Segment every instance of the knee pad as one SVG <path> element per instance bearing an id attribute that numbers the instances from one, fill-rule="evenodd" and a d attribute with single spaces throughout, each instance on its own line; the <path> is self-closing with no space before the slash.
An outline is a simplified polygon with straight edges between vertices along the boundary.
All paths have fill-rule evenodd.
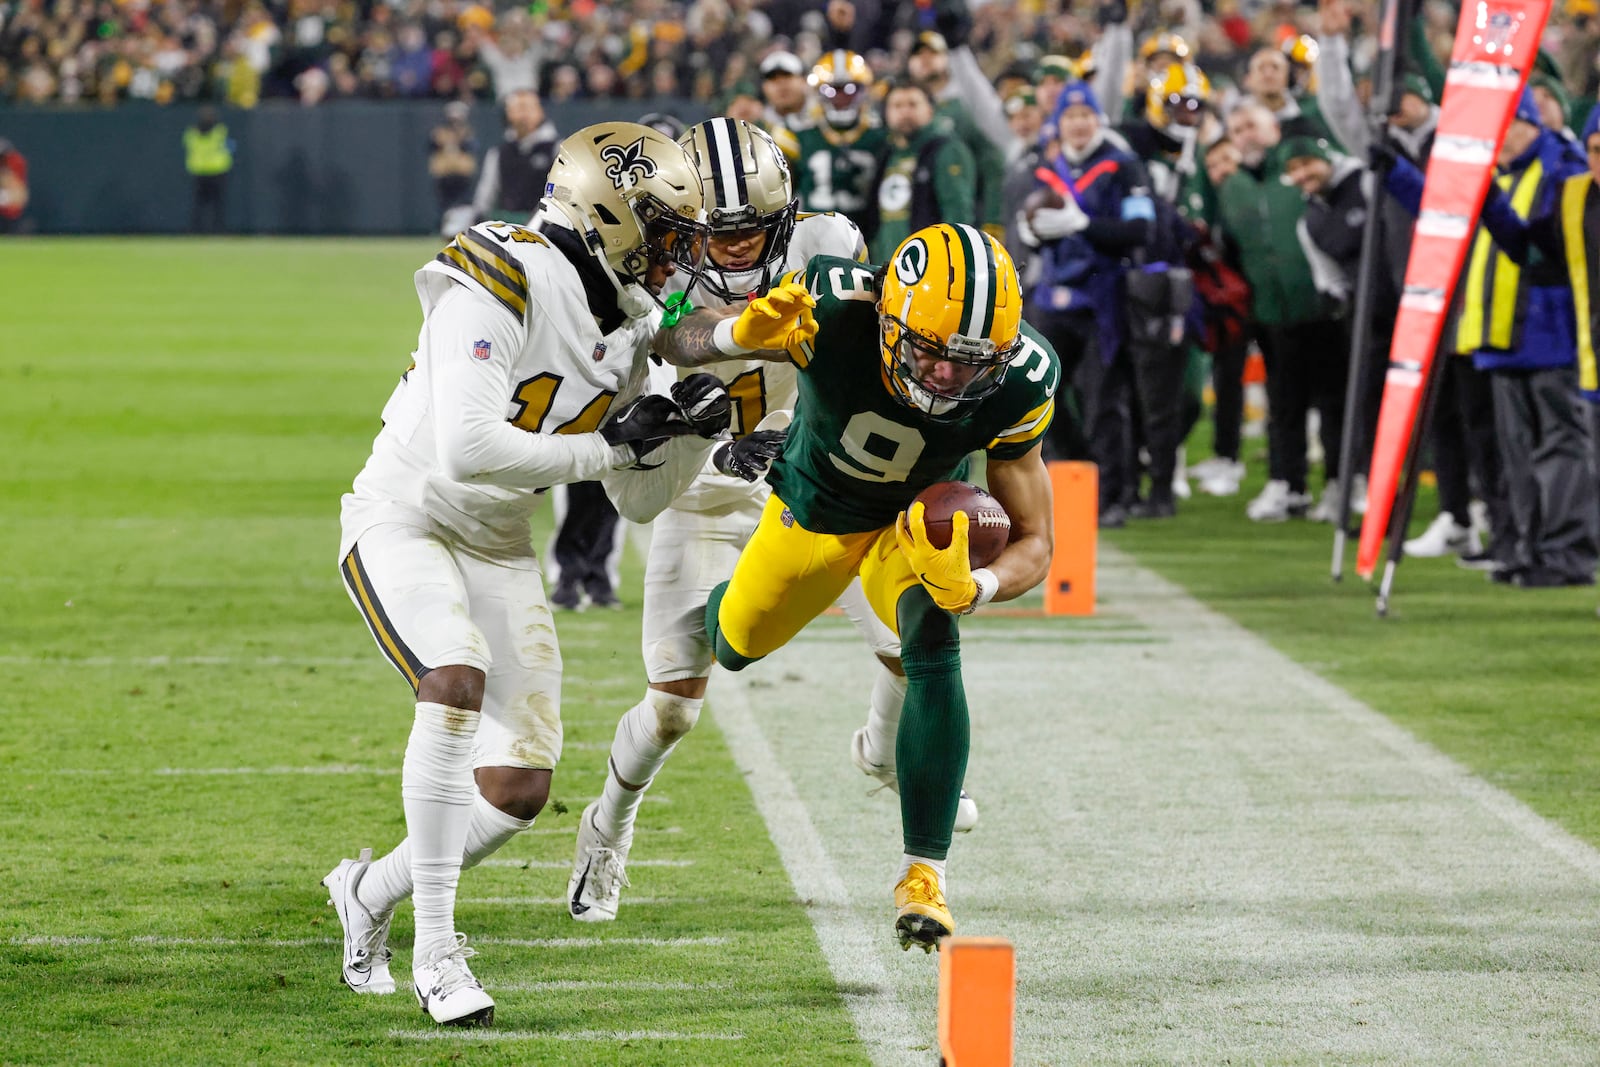
<path id="1" fill-rule="evenodd" d="M 681 697 L 655 689 L 649 689 L 646 700 L 654 716 L 653 740 L 663 747 L 670 746 L 691 730 L 697 722 L 704 700 Z"/>

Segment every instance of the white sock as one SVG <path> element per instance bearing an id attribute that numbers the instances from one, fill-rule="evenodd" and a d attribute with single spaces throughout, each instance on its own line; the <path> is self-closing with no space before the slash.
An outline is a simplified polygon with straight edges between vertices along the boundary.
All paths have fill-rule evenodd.
<path id="1" fill-rule="evenodd" d="M 413 894 L 411 865 L 412 857 L 409 837 L 388 854 L 372 864 L 358 885 L 357 896 L 362 905 L 376 916 L 384 915 Z M 479 794 L 474 794 L 462 864 L 462 870 L 469 869 L 494 853 L 518 833 L 531 827 L 534 821 L 517 819 L 492 805 Z"/>
<path id="2" fill-rule="evenodd" d="M 647 689 L 644 699 L 628 711 L 619 722 L 610 751 L 609 772 L 593 818 L 595 829 L 603 839 L 622 848 L 630 843 L 637 810 L 646 789 L 674 749 L 678 740 L 693 728 L 704 700 L 679 697 L 654 689 Z M 641 788 L 629 789 L 621 785 L 625 781 Z"/>
<path id="3" fill-rule="evenodd" d="M 896 884 L 903 880 L 909 873 L 913 863 L 924 865 L 934 870 L 941 892 L 946 892 L 946 860 L 903 854 L 902 863 L 896 878 Z"/>
<path id="4" fill-rule="evenodd" d="M 907 690 L 907 679 L 894 673 L 880 664 L 873 687 L 867 725 L 868 748 L 884 768 L 896 767 L 896 744 L 900 719 Z"/>
<path id="5" fill-rule="evenodd" d="M 402 790 L 410 847 L 415 909 L 414 965 L 428 959 L 435 951 L 454 940 L 454 904 L 475 791 L 472 773 L 473 740 L 481 714 L 476 710 L 451 708 L 437 703 L 419 702 L 403 765 Z"/>

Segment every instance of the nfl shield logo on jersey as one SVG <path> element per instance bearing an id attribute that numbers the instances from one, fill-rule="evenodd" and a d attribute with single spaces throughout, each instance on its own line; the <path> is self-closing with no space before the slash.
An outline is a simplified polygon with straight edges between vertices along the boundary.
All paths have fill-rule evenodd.
<path id="1" fill-rule="evenodd" d="M 487 340 L 479 340 L 473 343 L 472 354 L 473 358 L 481 361 L 485 361 L 489 359 L 491 355 L 491 343 Z"/>
<path id="2" fill-rule="evenodd" d="M 607 343 L 600 342 L 595 345 L 592 355 L 593 361 L 597 362 L 601 362 L 605 357 L 608 347 Z"/>

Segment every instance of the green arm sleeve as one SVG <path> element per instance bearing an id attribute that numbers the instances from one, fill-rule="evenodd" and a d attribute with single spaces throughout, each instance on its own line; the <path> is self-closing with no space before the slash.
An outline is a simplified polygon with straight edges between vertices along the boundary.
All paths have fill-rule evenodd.
<path id="1" fill-rule="evenodd" d="M 1418 18 L 1410 21 L 1407 54 L 1408 60 L 1428 83 L 1433 92 L 1435 101 L 1442 100 L 1445 86 L 1445 70 L 1436 57 L 1427 36 L 1424 19 Z"/>

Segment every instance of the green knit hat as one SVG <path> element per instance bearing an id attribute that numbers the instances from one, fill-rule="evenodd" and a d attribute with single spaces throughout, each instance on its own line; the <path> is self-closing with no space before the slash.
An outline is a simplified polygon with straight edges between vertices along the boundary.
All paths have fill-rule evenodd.
<path id="1" fill-rule="evenodd" d="M 1560 105 L 1564 115 L 1570 124 L 1572 109 L 1572 102 L 1566 87 L 1560 77 L 1551 75 L 1541 70 L 1537 70 L 1529 79 L 1529 86 L 1536 88 L 1541 88 L 1550 93 Z"/>
<path id="2" fill-rule="evenodd" d="M 1421 74 L 1412 72 L 1404 75 L 1401 90 L 1402 94 L 1410 94 L 1416 96 L 1431 106 L 1435 101 L 1434 94 L 1430 84 Z"/>
<path id="3" fill-rule="evenodd" d="M 1301 135 L 1288 138 L 1283 143 L 1280 150 L 1280 158 L 1286 163 L 1295 159 L 1311 157 L 1331 163 L 1331 147 L 1325 139 Z"/>

